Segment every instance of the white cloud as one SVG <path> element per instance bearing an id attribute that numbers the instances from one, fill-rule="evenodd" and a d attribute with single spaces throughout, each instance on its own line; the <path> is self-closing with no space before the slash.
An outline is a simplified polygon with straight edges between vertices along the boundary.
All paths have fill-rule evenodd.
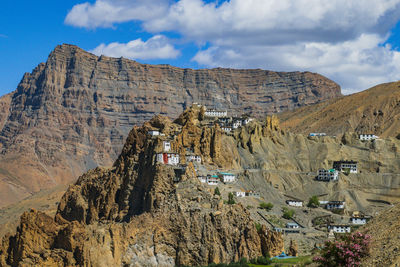
<path id="1" fill-rule="evenodd" d="M 142 41 L 140 38 L 126 43 L 120 43 L 116 42 L 108 44 L 102 44 L 95 48 L 91 52 L 97 55 L 104 55 L 112 57 L 123 57 L 131 59 L 172 59 L 177 57 L 181 53 L 177 50 L 176 50 L 172 44 L 170 44 L 168 38 L 162 35 L 156 35 L 146 41 Z"/>
<path id="2" fill-rule="evenodd" d="M 111 0 L 98 0 L 93 4 L 86 2 L 82 4 L 75 5 L 65 18 L 65 23 L 69 25 L 91 29 L 101 27 L 111 27 L 116 23 L 120 23 L 135 20 L 148 20 L 164 14 L 168 6 L 167 0 Z"/>
<path id="3" fill-rule="evenodd" d="M 298 70 L 315 71 L 328 77 L 335 81 L 339 81 L 344 89 L 344 93 L 350 93 L 365 89 L 377 84 L 400 79 L 400 52 L 393 51 L 389 45 L 384 46 L 380 45 L 385 39 L 375 34 L 363 34 L 357 39 L 336 44 L 316 42 L 275 46 L 268 45 L 264 46 L 246 46 L 234 48 L 230 47 L 221 47 L 213 46 L 205 50 L 199 51 L 193 59 L 201 65 L 212 67 L 255 68 L 264 68 L 281 71 L 294 71 Z"/>
<path id="4" fill-rule="evenodd" d="M 94 4 L 86 3 L 74 6 L 66 19 L 67 24 L 86 28 L 111 27 L 118 23 L 130 21 L 140 21 L 143 29 L 154 34 L 170 32 L 179 34 L 185 42 L 196 42 L 200 47 L 207 43 L 208 49 L 200 50 L 193 59 L 198 64 L 209 67 L 220 66 L 243 68 L 261 68 L 286 71 L 297 70 L 307 70 L 323 74 L 336 81 L 348 91 L 364 89 L 377 83 L 398 79 L 399 67 L 399 53 L 392 50 L 390 46 L 382 46 L 389 34 L 390 30 L 400 18 L 400 0 L 333 0 L 329 1 L 313 0 L 235 0 L 206 3 L 202 0 L 180 0 L 176 1 L 164 0 L 98 0 Z M 118 57 L 128 52 L 127 44 L 109 44 L 94 49 L 107 51 Z"/>

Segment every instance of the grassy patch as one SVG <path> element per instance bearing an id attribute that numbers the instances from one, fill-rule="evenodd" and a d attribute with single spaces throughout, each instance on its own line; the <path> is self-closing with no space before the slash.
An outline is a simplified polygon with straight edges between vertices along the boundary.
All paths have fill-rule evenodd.
<path id="1" fill-rule="evenodd" d="M 285 223 L 280 219 L 277 216 L 273 215 L 268 215 L 266 216 L 269 221 L 273 224 L 274 224 L 274 226 L 283 228 L 285 227 Z"/>
<path id="2" fill-rule="evenodd" d="M 278 264 L 285 267 L 292 266 L 295 264 L 304 264 L 304 266 L 305 266 L 312 261 L 311 256 L 300 256 L 300 257 L 284 259 L 274 259 L 272 260 L 272 264 L 268 265 L 261 265 L 253 264 L 249 264 L 249 266 L 256 267 L 273 267 Z"/>

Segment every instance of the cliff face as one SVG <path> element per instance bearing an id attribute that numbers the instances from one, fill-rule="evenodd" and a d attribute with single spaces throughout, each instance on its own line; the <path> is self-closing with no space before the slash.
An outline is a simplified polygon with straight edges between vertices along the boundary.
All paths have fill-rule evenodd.
<path id="1" fill-rule="evenodd" d="M 190 103 L 197 102 L 210 106 L 228 110 L 234 114 L 248 112 L 256 116 L 285 110 L 340 96 L 340 89 L 337 84 L 317 74 L 296 72 L 288 73 L 280 73 L 262 70 L 241 70 L 223 69 L 201 70 L 181 69 L 164 65 L 155 66 L 142 64 L 121 58 L 98 57 L 70 44 L 57 47 L 50 55 L 46 63 L 39 64 L 31 73 L 25 74 L 16 91 L 10 95 L 2 98 L 0 102 L 0 109 L 5 111 L 0 116 L 0 148 L 2 152 L 0 159 L 0 207 L 19 200 L 45 188 L 51 188 L 58 184 L 70 182 L 87 170 L 99 166 L 110 166 L 121 150 L 124 141 L 133 125 L 138 125 L 158 114 L 164 114 L 175 119 Z"/>
<path id="2" fill-rule="evenodd" d="M 400 82 L 393 82 L 379 85 L 359 93 L 335 99 L 306 107 L 300 108 L 294 111 L 285 112 L 279 115 L 282 122 L 282 127 L 293 132 L 309 134 L 311 132 L 324 132 L 333 135 L 339 135 L 348 132 L 356 132 L 362 134 L 375 134 L 382 137 L 396 137 L 400 132 Z"/>
<path id="3" fill-rule="evenodd" d="M 190 121 L 182 125 L 169 122 L 166 118 L 158 117 L 141 127 L 135 127 L 130 133 L 121 154 L 111 169 L 97 168 L 81 176 L 75 184 L 69 188 L 61 200 L 55 218 L 51 218 L 43 213 L 32 210 L 23 214 L 16 235 L 4 237 L 0 250 L 0 265 L 5 266 L 9 265 L 96 266 L 145 266 L 204 265 L 211 263 L 238 261 L 241 257 L 253 258 L 270 253 L 274 256 L 284 250 L 281 234 L 267 230 L 265 226 L 258 231 L 248 211 L 240 204 L 229 205 L 224 203 L 220 196 L 213 196 L 212 191 L 198 181 L 193 164 L 189 163 L 184 173 L 177 174 L 176 168 L 155 162 L 155 154 L 160 151 L 163 141 L 162 137 L 152 138 L 147 134 L 148 130 L 158 126 L 167 137 L 173 136 L 173 148 L 178 150 L 192 147 L 197 141 L 182 137 L 185 127 L 202 131 L 210 127 L 201 127 L 194 122 L 189 114 Z M 220 131 L 217 127 L 211 127 L 212 134 L 202 137 L 204 143 L 210 144 L 209 149 L 200 152 L 201 157 L 211 163 L 217 164 L 220 151 L 219 144 L 224 136 L 214 134 Z M 179 177 L 179 183 L 174 182 Z"/>

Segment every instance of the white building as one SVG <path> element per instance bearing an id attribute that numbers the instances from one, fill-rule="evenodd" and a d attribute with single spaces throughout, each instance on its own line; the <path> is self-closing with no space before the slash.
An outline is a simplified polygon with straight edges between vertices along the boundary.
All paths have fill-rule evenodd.
<path id="1" fill-rule="evenodd" d="M 232 131 L 232 127 L 226 126 L 224 126 L 220 128 L 224 131 L 224 132 L 229 133 Z"/>
<path id="2" fill-rule="evenodd" d="M 210 185 L 218 185 L 219 181 L 219 180 L 218 176 L 214 175 L 208 175 L 207 178 L 207 184 Z"/>
<path id="3" fill-rule="evenodd" d="M 165 152 L 169 152 L 171 149 L 171 143 L 168 141 L 163 141 L 163 151 Z"/>
<path id="4" fill-rule="evenodd" d="M 353 161 L 334 161 L 333 166 L 333 168 L 341 172 L 344 172 L 345 170 L 349 170 L 350 173 L 357 173 L 358 171 L 358 166 L 357 162 Z"/>
<path id="5" fill-rule="evenodd" d="M 344 209 L 345 207 L 345 202 L 343 201 L 330 201 L 326 204 L 325 208 L 329 210 L 338 209 Z"/>
<path id="6" fill-rule="evenodd" d="M 160 132 L 156 130 L 150 130 L 152 131 L 148 131 L 148 134 L 152 136 L 156 136 L 160 135 Z"/>
<path id="7" fill-rule="evenodd" d="M 309 136 L 326 136 L 326 133 L 310 133 Z"/>
<path id="8" fill-rule="evenodd" d="M 322 181 L 334 181 L 338 180 L 339 176 L 339 172 L 337 170 L 333 169 L 325 170 L 327 169 L 319 169 L 318 172 L 317 180 Z"/>
<path id="9" fill-rule="evenodd" d="M 238 119 L 233 122 L 232 127 L 234 129 L 236 129 L 242 126 L 242 120 Z"/>
<path id="10" fill-rule="evenodd" d="M 300 227 L 299 226 L 297 223 L 290 223 L 290 222 L 286 224 L 286 228 L 296 229 Z"/>
<path id="11" fill-rule="evenodd" d="M 253 118 L 245 118 L 242 120 L 242 124 L 245 125 L 246 125 L 252 121 L 253 121 Z"/>
<path id="12" fill-rule="evenodd" d="M 251 191 L 246 191 L 246 196 L 251 197 L 260 198 L 260 193 L 253 191 L 249 190 Z"/>
<path id="13" fill-rule="evenodd" d="M 299 200 L 287 200 L 286 203 L 290 206 L 298 207 L 302 207 L 303 205 L 303 201 Z"/>
<path id="14" fill-rule="evenodd" d="M 352 218 L 351 216 L 350 222 L 353 224 L 358 225 L 362 225 L 366 224 L 369 218 L 362 216 L 353 216 Z"/>
<path id="15" fill-rule="evenodd" d="M 201 183 L 206 183 L 207 181 L 207 177 L 203 175 L 201 175 L 197 176 L 197 177 Z"/>
<path id="16" fill-rule="evenodd" d="M 373 134 L 361 134 L 360 133 L 359 138 L 361 141 L 366 141 L 375 140 L 379 138 L 379 137 Z"/>
<path id="17" fill-rule="evenodd" d="M 164 164 L 173 165 L 178 165 L 180 161 L 179 154 L 173 153 L 159 153 L 158 155 L 157 153 L 156 161 Z"/>
<path id="18" fill-rule="evenodd" d="M 212 109 L 211 110 L 207 110 L 205 113 L 205 116 L 210 117 L 227 117 L 227 111 L 223 111 Z"/>
<path id="19" fill-rule="evenodd" d="M 236 191 L 235 194 L 236 197 L 245 197 L 246 196 L 246 192 L 242 191 Z"/>
<path id="20" fill-rule="evenodd" d="M 197 155 L 191 154 L 190 155 L 186 155 L 186 161 L 189 162 L 196 162 L 201 163 L 201 156 Z"/>
<path id="21" fill-rule="evenodd" d="M 328 225 L 328 229 L 329 231 L 333 231 L 335 233 L 350 233 L 351 231 L 351 227 L 348 225 Z"/>
<path id="22" fill-rule="evenodd" d="M 226 183 L 230 183 L 235 182 L 235 175 L 230 173 L 221 172 L 220 174 L 219 172 L 220 179 L 221 177 L 222 182 Z"/>

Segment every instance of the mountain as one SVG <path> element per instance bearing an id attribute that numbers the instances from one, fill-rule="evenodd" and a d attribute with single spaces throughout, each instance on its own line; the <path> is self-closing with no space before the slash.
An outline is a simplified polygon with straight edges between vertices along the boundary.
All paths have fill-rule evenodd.
<path id="1" fill-rule="evenodd" d="M 278 119 L 274 116 L 252 122 L 229 133 L 225 133 L 218 124 L 204 117 L 205 108 L 194 105 L 172 122 L 168 118 L 158 115 L 140 127 L 135 126 L 130 133 L 119 157 L 110 168 L 97 168 L 82 175 L 74 185 L 70 186 L 61 199 L 54 217 L 34 210 L 24 213 L 16 233 L 3 238 L 0 248 L 0 265 L 79 265 L 92 266 L 102 263 L 109 266 L 148 266 L 181 264 L 195 266 L 216 262 L 236 261 L 242 257 L 251 258 L 268 253 L 273 257 L 289 247 L 292 239 L 296 240 L 300 254 L 308 253 L 327 238 L 326 229 L 318 219 L 328 218 L 336 223 L 348 222 L 352 212 L 357 211 L 374 216 L 400 199 L 400 139 L 388 138 L 363 143 L 353 134 L 346 134 L 341 138 L 329 136 L 318 138 L 288 132 L 280 128 Z M 295 208 L 295 221 L 302 226 L 300 234 L 294 234 L 283 239 L 279 232 L 268 230 L 271 226 L 284 227 L 286 223 L 294 221 L 282 218 L 282 207 L 287 208 L 286 200 L 292 197 L 306 201 L 313 195 L 318 195 L 320 200 L 330 201 L 338 200 L 346 202 L 346 208 L 342 215 L 320 208 Z M 341 174 L 337 182 L 322 182 L 314 179 L 319 168 L 330 168 L 335 160 L 358 160 L 358 173 Z M 215 187 L 199 182 L 197 175 L 214 174 L 220 172 L 230 172 L 235 174 L 236 182 L 218 185 L 221 195 L 214 194 Z M 181 165 L 173 166 L 160 163 L 158 155 L 164 150 L 164 141 L 170 142 L 171 150 L 180 156 Z M 259 197 L 234 197 L 235 204 L 228 204 L 229 193 L 249 190 L 259 193 Z M 200 155 L 201 163 L 185 162 L 186 155 Z M 273 208 L 267 212 L 257 208 L 263 202 L 272 202 Z M 157 129 L 161 134 L 155 137 L 148 133 Z"/>
<path id="2" fill-rule="evenodd" d="M 156 162 L 156 153 L 163 152 L 163 142 L 172 138 L 170 147 L 184 157 L 187 148 L 193 148 L 195 153 L 200 153 L 204 163 L 230 165 L 233 159 L 224 157 L 222 144 L 224 136 L 218 126 L 210 127 L 199 127 L 195 118 L 200 114 L 190 111 L 178 120 L 183 123 L 171 123 L 167 118 L 157 117 L 140 127 L 134 127 L 130 133 L 121 154 L 111 169 L 97 168 L 81 176 L 75 184 L 69 188 L 61 200 L 55 218 L 34 210 L 23 214 L 16 235 L 4 237 L 0 250 L 0 266 L 28 265 L 50 266 L 178 266 L 185 265 L 196 266 L 211 263 L 239 261 L 242 257 L 253 258 L 270 253 L 274 255 L 280 254 L 284 250 L 282 234 L 273 232 L 264 227 L 257 229 L 247 210 L 240 204 L 225 204 L 221 198 L 198 180 L 193 163 L 188 163 L 185 169 Z M 151 137 L 148 132 L 156 127 L 165 135 L 155 138 Z"/>
<path id="3" fill-rule="evenodd" d="M 294 132 L 307 134 L 313 132 L 323 132 L 332 135 L 338 135 L 347 132 L 353 132 L 371 134 L 375 134 L 379 136 L 386 137 L 390 136 L 394 137 L 400 134 L 400 82 L 393 82 L 379 85 L 359 93 L 337 98 L 310 106 L 300 108 L 280 114 L 280 118 L 282 127 Z"/>
<path id="4" fill-rule="evenodd" d="M 80 175 L 89 169 L 99 166 L 110 166 L 117 157 L 132 126 L 140 124 L 159 113 L 173 118 L 177 116 L 191 103 L 198 102 L 213 108 L 226 109 L 231 114 L 249 113 L 256 117 L 322 101 L 341 96 L 339 86 L 323 76 L 307 72 L 294 72 L 286 73 L 261 70 L 244 70 L 222 69 L 200 70 L 182 69 L 165 65 L 148 65 L 121 58 L 98 57 L 72 45 L 60 45 L 50 54 L 46 63 L 41 63 L 30 73 L 25 74 L 15 92 L 0 98 L 0 199 L 0 207 L 16 202 L 40 191 L 73 181 Z"/>

